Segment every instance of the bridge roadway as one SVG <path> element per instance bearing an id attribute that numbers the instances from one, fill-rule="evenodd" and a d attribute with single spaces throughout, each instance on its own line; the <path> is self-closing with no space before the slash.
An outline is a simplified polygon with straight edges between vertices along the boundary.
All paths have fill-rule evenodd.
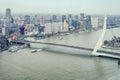
<path id="1" fill-rule="evenodd" d="M 78 49 L 89 51 L 91 51 L 92 53 L 93 49 L 93 48 L 82 47 L 70 45 L 60 44 L 55 43 L 41 42 L 32 41 L 28 41 L 24 40 L 26 41 L 13 41 L 13 43 L 22 44 L 29 44 L 27 43 L 31 44 L 30 43 L 43 44 L 57 46 L 65 47 Z M 98 53 L 103 53 L 112 55 L 116 56 L 120 56 L 120 53 L 116 52 L 107 51 L 103 50 L 97 50 Z M 102 56 L 102 55 L 101 54 L 101 56 Z"/>

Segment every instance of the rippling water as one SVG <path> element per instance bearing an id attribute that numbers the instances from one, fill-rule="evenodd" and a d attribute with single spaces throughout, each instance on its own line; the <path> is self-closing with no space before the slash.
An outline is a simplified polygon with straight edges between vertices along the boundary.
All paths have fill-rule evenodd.
<path id="1" fill-rule="evenodd" d="M 82 51 L 78 50 L 65 48 L 58 51 L 53 47 L 53 51 L 49 50 L 41 50 L 35 53 L 31 53 L 31 51 L 34 49 L 24 49 L 17 51 L 19 52 L 11 53 L 6 52 L 8 51 L 1 52 L 0 57 L 0 80 L 119 80 L 120 72 L 120 66 L 118 65 L 118 61 L 117 59 L 113 59 L 100 57 L 95 57 L 83 55 L 76 55 L 73 53 L 88 54 L 86 53 L 91 54 L 88 52 L 83 53 Z M 102 31 L 96 31 L 98 32 L 86 33 L 82 33 L 80 34 L 76 33 L 69 35 L 65 36 L 60 36 L 47 39 L 43 40 L 46 42 L 48 41 L 51 42 L 62 43 L 72 45 L 88 47 L 94 47 L 96 42 L 97 42 L 97 38 L 98 38 L 101 32 Z M 110 37 L 105 36 L 106 39 L 110 39 Z M 60 40 L 61 37 L 64 39 Z"/>

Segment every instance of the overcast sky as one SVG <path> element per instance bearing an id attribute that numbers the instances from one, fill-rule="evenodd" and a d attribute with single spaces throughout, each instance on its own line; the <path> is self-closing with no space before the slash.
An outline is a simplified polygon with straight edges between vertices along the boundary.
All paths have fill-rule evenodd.
<path id="1" fill-rule="evenodd" d="M 45 14 L 50 13 L 60 13 L 64 14 L 65 13 L 71 13 L 78 14 L 83 12 L 89 14 L 105 14 L 103 13 L 110 14 L 120 14 L 120 0 L 0 0 L 0 13 L 5 13 L 5 9 L 7 8 L 11 8 L 13 14 L 14 13 L 47 13 Z"/>

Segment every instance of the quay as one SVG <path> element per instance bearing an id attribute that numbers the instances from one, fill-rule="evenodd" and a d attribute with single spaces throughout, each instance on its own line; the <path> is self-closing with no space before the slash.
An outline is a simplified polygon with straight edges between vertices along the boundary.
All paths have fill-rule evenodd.
<path id="1" fill-rule="evenodd" d="M 15 45 L 13 44 L 22 45 L 26 45 L 29 49 L 30 45 L 30 42 L 28 42 L 21 40 L 23 41 L 19 40 L 15 40 L 17 41 L 11 41 L 12 44 Z"/>

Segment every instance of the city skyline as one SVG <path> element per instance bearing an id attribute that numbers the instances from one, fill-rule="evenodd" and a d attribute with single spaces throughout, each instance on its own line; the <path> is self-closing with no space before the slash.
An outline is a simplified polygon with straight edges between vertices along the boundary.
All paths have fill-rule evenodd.
<path id="1" fill-rule="evenodd" d="M 68 13 L 77 14 L 81 13 L 94 14 L 120 14 L 119 7 L 119 5 L 120 1 L 118 0 L 94 0 L 90 1 L 86 0 L 58 0 L 60 1 L 52 0 L 16 0 L 12 1 L 8 0 L 2 0 L 4 1 L 0 1 L 1 9 L 0 8 L 0 13 L 5 13 L 6 8 L 10 8 L 12 11 L 12 13 L 53 13 L 57 14 L 57 13 L 61 14 Z"/>

